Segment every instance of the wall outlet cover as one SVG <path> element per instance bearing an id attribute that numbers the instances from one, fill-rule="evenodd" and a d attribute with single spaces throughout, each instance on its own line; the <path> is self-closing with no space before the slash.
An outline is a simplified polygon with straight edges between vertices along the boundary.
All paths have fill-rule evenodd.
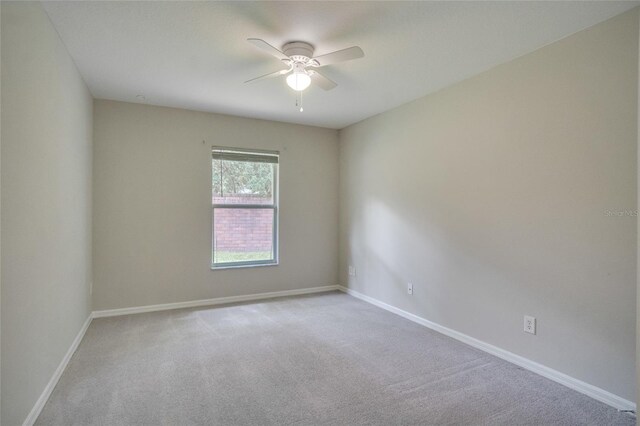
<path id="1" fill-rule="evenodd" d="M 531 334 L 536 334 L 536 318 L 532 316 L 529 316 L 525 315 L 524 318 L 524 331 Z"/>

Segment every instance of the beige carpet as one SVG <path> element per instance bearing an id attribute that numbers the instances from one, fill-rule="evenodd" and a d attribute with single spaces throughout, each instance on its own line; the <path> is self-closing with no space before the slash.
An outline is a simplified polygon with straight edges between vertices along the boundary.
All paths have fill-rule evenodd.
<path id="1" fill-rule="evenodd" d="M 94 320 L 36 424 L 41 425 L 414 425 L 422 424 L 533 425 L 563 424 L 634 425 L 636 419 L 558 384 L 342 293 L 328 293 L 319 295 L 281 299 L 230 306 L 169 311 Z"/>

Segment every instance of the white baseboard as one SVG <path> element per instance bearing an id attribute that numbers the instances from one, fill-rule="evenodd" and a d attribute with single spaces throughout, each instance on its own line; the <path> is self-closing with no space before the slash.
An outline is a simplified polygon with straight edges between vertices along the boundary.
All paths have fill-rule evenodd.
<path id="1" fill-rule="evenodd" d="M 380 301 L 376 299 L 343 286 L 338 286 L 339 290 L 357 298 L 431 329 L 512 363 L 547 378 L 620 410 L 636 410 L 636 404 L 612 393 L 533 361 L 451 329 Z"/>
<path id="2" fill-rule="evenodd" d="M 84 336 L 92 320 L 92 315 L 90 314 L 82 326 L 72 343 L 69 349 L 58 366 L 53 375 L 35 404 L 23 423 L 23 426 L 32 426 L 40 414 L 55 387 Z"/>
<path id="3" fill-rule="evenodd" d="M 338 290 L 338 285 L 327 286 L 299 289 L 262 293 L 237 296 L 224 297 L 209 299 L 205 299 L 182 302 L 152 305 L 117 309 L 94 311 L 93 318 L 99 318 L 159 311 L 186 308 L 205 306 L 209 306 L 232 303 L 258 300 L 290 296 L 332 291 Z"/>

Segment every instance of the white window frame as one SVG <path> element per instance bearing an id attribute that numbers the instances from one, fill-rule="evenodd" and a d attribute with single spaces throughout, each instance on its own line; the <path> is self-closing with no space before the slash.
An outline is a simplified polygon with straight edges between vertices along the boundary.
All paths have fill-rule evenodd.
<path id="1" fill-rule="evenodd" d="M 278 195 L 279 183 L 279 151 L 274 151 L 213 146 L 211 151 L 212 169 L 211 183 L 213 180 L 213 160 L 225 155 L 246 156 L 248 162 L 253 158 L 260 158 L 269 159 L 269 161 L 264 161 L 276 165 L 273 169 L 273 185 L 272 204 L 216 204 L 212 202 L 212 210 L 211 214 L 212 220 L 212 228 L 211 233 L 212 237 L 211 248 L 211 269 L 214 270 L 232 268 L 238 268 L 264 266 L 274 266 L 279 264 L 279 235 L 278 231 L 279 227 L 279 199 Z M 272 241 L 273 247 L 273 259 L 248 261 L 228 262 L 215 263 L 215 213 L 216 209 L 273 209 Z M 213 185 L 211 188 L 212 200 L 213 198 Z"/>

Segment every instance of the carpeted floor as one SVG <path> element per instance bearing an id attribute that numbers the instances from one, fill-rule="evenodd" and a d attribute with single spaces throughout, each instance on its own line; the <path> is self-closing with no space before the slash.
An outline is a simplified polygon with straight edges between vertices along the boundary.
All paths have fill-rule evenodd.
<path id="1" fill-rule="evenodd" d="M 563 424 L 633 425 L 635 418 L 553 382 L 342 293 L 324 294 L 226 306 L 168 311 L 94 320 L 36 423 L 42 425 L 420 425 L 428 424 L 519 425 Z"/>

